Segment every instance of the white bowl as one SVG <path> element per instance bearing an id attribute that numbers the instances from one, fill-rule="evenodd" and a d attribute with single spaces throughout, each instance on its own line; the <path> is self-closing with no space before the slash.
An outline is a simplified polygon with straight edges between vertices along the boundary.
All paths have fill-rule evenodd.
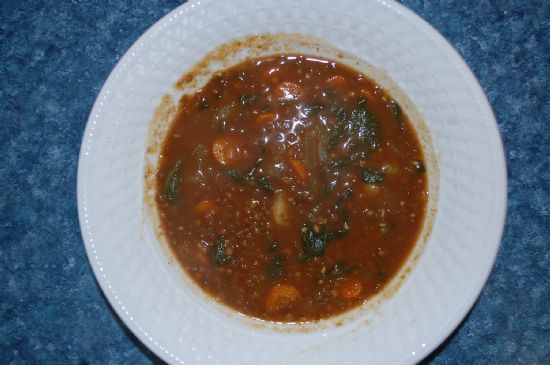
<path id="1" fill-rule="evenodd" d="M 470 309 L 486 281 L 498 249 L 505 215 L 506 179 L 502 145 L 491 109 L 475 78 L 453 48 L 424 21 L 398 3 L 382 1 L 251 1 L 241 0 L 219 2 L 206 0 L 186 3 L 166 16 L 152 27 L 131 47 L 112 72 L 97 99 L 89 118 L 81 148 L 78 178 L 78 203 L 81 228 L 90 262 L 100 285 L 116 312 L 143 343 L 169 363 L 260 364 L 348 363 L 409 364 L 421 360 L 448 336 Z M 164 94 L 175 95 L 173 84 L 210 50 L 232 39 L 252 34 L 291 32 L 317 37 L 368 63 L 389 77 L 408 97 L 419 113 L 429 132 L 439 164 L 439 176 L 430 182 L 440 186 L 432 233 L 422 253 L 414 263 L 409 263 L 410 272 L 392 296 L 375 307 L 367 306 L 338 322 L 327 321 L 307 327 L 308 331 L 296 331 L 288 325 L 259 326 L 252 320 L 211 304 L 178 274 L 153 230 L 145 199 L 146 148 L 150 140 L 150 123 Z"/>

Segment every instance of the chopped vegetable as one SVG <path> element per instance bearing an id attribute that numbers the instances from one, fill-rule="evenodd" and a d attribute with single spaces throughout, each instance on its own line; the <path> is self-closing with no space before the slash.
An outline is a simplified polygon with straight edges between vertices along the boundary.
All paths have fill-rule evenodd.
<path id="1" fill-rule="evenodd" d="M 305 166 L 299 161 L 294 159 L 289 159 L 289 163 L 298 177 L 303 181 L 306 182 L 308 179 L 308 173 Z"/>
<path id="2" fill-rule="evenodd" d="M 215 209 L 215 205 L 212 201 L 208 200 L 204 200 L 200 202 L 195 206 L 195 210 L 198 215 L 202 216 L 206 215 Z"/>
<path id="3" fill-rule="evenodd" d="M 236 139 L 231 136 L 227 135 L 222 135 L 217 137 L 213 144 L 212 149 L 212 153 L 214 157 L 220 164 L 225 165 L 233 165 L 238 161 L 239 157 L 239 151 L 240 147 Z"/>
<path id="4" fill-rule="evenodd" d="M 330 230 L 325 227 L 320 228 L 317 233 L 315 230 L 305 226 L 301 228 L 302 250 L 299 257 L 301 261 L 306 261 L 314 257 L 320 256 L 324 256 L 326 246 L 329 241 L 343 236 L 347 231 L 347 224 L 345 224 L 344 228 L 336 231 Z"/>
<path id="5" fill-rule="evenodd" d="M 265 307 L 268 313 L 272 313 L 291 308 L 293 306 L 294 306 L 300 297 L 300 293 L 296 287 L 292 285 L 284 283 L 279 284 L 271 288 L 266 298 Z"/>
<path id="6" fill-rule="evenodd" d="M 177 160 L 170 171 L 165 182 L 164 189 L 164 199 L 170 203 L 174 203 L 178 200 L 179 196 L 179 192 L 178 187 L 181 181 L 181 172 L 182 164 L 181 160 Z"/>
<path id="7" fill-rule="evenodd" d="M 360 280 L 356 278 L 348 278 L 340 287 L 339 292 L 341 297 L 347 299 L 351 299 L 355 298 L 361 293 L 362 289 L 362 285 Z"/>
<path id="8" fill-rule="evenodd" d="M 369 169 L 363 169 L 362 172 L 362 178 L 365 183 L 374 184 L 382 182 L 384 180 L 384 176 L 383 172 L 375 170 Z"/>
<path id="9" fill-rule="evenodd" d="M 262 175 L 255 180 L 256 186 L 257 186 L 261 189 L 269 193 L 269 194 L 273 194 L 274 190 L 273 186 L 272 185 L 267 176 L 264 176 Z"/>
<path id="10" fill-rule="evenodd" d="M 347 187 L 343 193 L 339 196 L 337 201 L 335 205 L 336 208 L 338 208 L 347 200 L 353 195 L 353 190 L 351 187 Z"/>
<path id="11" fill-rule="evenodd" d="M 286 257 L 280 255 L 272 258 L 271 259 L 268 264 L 266 268 L 267 275 L 272 279 L 278 279 L 284 276 L 284 266 L 286 262 Z"/>
<path id="12" fill-rule="evenodd" d="M 379 147 L 378 134 L 378 123 L 373 114 L 369 113 L 366 109 L 360 107 L 353 110 L 351 116 L 353 135 L 357 137 L 360 147 L 365 147 L 371 150 L 375 150 Z"/>
<path id="13" fill-rule="evenodd" d="M 215 244 L 211 247 L 210 255 L 213 262 L 216 266 L 223 266 L 229 264 L 233 262 L 233 258 L 231 256 L 227 255 L 225 238 L 223 237 L 219 237 Z"/>
<path id="14" fill-rule="evenodd" d="M 345 132 L 345 128 L 347 117 L 347 113 L 344 108 L 339 108 L 336 112 L 336 125 L 330 132 L 327 147 L 328 150 L 332 149 L 340 140 L 343 136 Z"/>
<path id="15" fill-rule="evenodd" d="M 249 182 L 249 180 L 246 175 L 242 174 L 240 170 L 233 168 L 228 168 L 230 169 L 226 169 L 226 173 L 237 182 L 241 184 L 248 184 Z"/>
<path id="16" fill-rule="evenodd" d="M 264 113 L 262 114 L 261 114 L 256 118 L 255 123 L 262 124 L 273 123 L 277 118 L 277 114 L 273 113 Z"/>
<path id="17" fill-rule="evenodd" d="M 403 116 L 402 110 L 399 104 L 394 100 L 392 100 L 388 105 L 388 106 L 400 128 L 400 129 L 404 129 Z"/>
<path id="18" fill-rule="evenodd" d="M 273 203 L 272 207 L 272 211 L 274 222 L 279 225 L 283 226 L 288 225 L 289 221 L 288 206 L 286 195 L 282 193 L 275 194 Z"/>

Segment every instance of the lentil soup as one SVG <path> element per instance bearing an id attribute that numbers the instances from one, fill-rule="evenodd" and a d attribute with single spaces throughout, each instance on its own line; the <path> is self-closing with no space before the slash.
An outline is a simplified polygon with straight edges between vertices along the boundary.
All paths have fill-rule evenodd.
<path id="1" fill-rule="evenodd" d="M 215 74 L 205 86 L 180 100 L 179 110 L 163 142 L 156 179 L 156 202 L 162 229 L 175 256 L 192 279 L 212 297 L 240 312 L 261 319 L 286 322 L 324 319 L 356 307 L 381 290 L 399 270 L 415 246 L 426 215 L 428 196 L 427 174 L 421 144 L 407 116 L 390 95 L 368 77 L 345 65 L 328 59 L 298 54 L 280 54 L 249 60 Z"/>

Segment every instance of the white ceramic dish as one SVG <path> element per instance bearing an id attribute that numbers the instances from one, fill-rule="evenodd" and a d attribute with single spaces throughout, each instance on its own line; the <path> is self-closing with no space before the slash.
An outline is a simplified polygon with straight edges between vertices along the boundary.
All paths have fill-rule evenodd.
<path id="1" fill-rule="evenodd" d="M 99 283 L 116 312 L 143 343 L 169 363 L 216 364 L 271 364 L 338 363 L 411 364 L 422 359 L 448 336 L 470 309 L 486 281 L 498 249 L 505 215 L 506 175 L 502 146 L 491 109 L 475 78 L 453 48 L 424 21 L 397 3 L 382 1 L 255 1 L 237 0 L 225 2 L 209 0 L 186 3 L 170 13 L 152 27 L 132 46 L 112 72 L 97 99 L 89 118 L 81 148 L 78 178 L 78 208 L 83 237 L 92 267 Z M 375 310 L 367 310 L 338 326 L 317 327 L 307 332 L 276 331 L 271 328 L 256 328 L 244 319 L 226 316 L 186 288 L 173 271 L 150 229 L 144 201 L 145 154 L 149 124 L 163 96 L 172 92 L 174 83 L 210 50 L 232 39 L 253 33 L 297 32 L 318 37 L 384 71 L 411 100 L 423 116 L 430 133 L 439 162 L 439 196 L 432 234 L 426 248 L 397 292 Z"/>

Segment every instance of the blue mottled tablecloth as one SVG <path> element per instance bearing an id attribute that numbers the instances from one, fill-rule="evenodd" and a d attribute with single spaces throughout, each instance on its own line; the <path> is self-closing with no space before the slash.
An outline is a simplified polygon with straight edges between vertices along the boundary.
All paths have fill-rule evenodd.
<path id="1" fill-rule="evenodd" d="M 0 289 L 0 364 L 124 364 L 162 363 L 159 359 L 140 344 L 112 311 L 96 283 L 86 256 L 78 224 L 75 192 L 78 152 L 85 124 L 95 98 L 112 68 L 139 35 L 157 20 L 178 5 L 178 1 L 161 0 L 121 1 L 44 0 L 22 1 L 1 0 L 0 5 Z M 509 202 L 504 237 L 493 272 L 477 303 L 465 320 L 443 345 L 425 361 L 430 364 L 550 364 L 550 222 L 549 218 L 550 188 L 550 1 L 432 1 L 406 0 L 405 4 L 433 25 L 457 48 L 478 78 L 494 110 L 504 142 L 509 173 Z"/>

